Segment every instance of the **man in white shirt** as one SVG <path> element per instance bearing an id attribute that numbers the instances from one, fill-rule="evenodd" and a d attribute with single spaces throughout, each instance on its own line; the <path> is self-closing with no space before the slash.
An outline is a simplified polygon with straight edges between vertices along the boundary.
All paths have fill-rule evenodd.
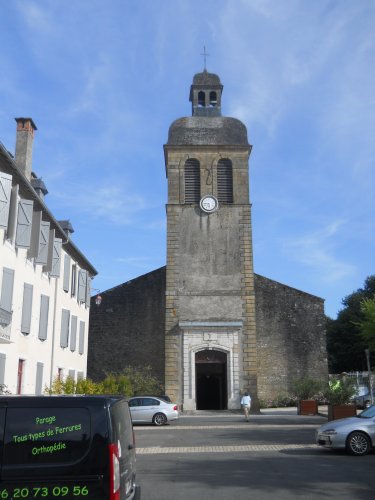
<path id="1" fill-rule="evenodd" d="M 249 419 L 249 413 L 251 405 L 251 398 L 247 391 L 241 398 L 241 406 L 243 409 L 246 421 L 250 420 Z"/>

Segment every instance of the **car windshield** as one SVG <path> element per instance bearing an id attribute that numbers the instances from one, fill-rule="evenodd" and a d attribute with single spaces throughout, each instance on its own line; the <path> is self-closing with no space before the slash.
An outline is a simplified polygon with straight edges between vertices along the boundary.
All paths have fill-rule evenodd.
<path id="1" fill-rule="evenodd" d="M 360 418 L 371 418 L 375 417 L 375 405 L 373 405 L 363 411 L 357 416 Z"/>

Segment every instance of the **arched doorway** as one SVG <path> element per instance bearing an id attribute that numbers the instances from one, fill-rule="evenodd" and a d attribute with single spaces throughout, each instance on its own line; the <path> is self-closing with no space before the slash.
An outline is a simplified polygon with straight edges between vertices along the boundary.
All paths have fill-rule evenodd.
<path id="1" fill-rule="evenodd" d="M 218 410 L 227 408 L 227 357 L 225 353 L 215 350 L 198 351 L 195 355 L 196 385 L 196 408 L 199 410 L 206 410 L 211 409 Z"/>

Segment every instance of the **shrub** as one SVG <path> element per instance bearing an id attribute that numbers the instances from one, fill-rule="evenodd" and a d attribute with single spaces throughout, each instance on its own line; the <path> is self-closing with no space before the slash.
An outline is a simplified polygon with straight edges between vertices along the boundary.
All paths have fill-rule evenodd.
<path id="1" fill-rule="evenodd" d="M 355 381 L 348 377 L 335 377 L 330 380 L 326 385 L 324 389 L 323 394 L 325 398 L 330 404 L 335 405 L 341 405 L 350 404 L 352 399 L 356 394 L 357 391 Z"/>
<path id="2" fill-rule="evenodd" d="M 294 396 L 300 400 L 314 399 L 318 398 L 323 386 L 323 382 L 321 380 L 315 379 L 306 376 L 301 378 L 294 380 L 292 384 L 291 391 Z"/>

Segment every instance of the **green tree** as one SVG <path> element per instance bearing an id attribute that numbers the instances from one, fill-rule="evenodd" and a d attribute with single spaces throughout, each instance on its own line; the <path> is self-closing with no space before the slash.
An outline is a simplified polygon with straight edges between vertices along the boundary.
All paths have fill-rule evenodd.
<path id="1" fill-rule="evenodd" d="M 362 320 L 359 324 L 359 326 L 362 336 L 370 351 L 375 352 L 375 295 L 371 298 L 363 300 L 361 306 L 361 310 L 364 316 Z"/>
<path id="2" fill-rule="evenodd" d="M 375 275 L 371 275 L 365 279 L 364 286 L 343 299 L 342 303 L 344 307 L 339 312 L 336 320 L 329 318 L 327 320 L 327 345 L 329 369 L 330 373 L 339 373 L 360 370 L 366 371 L 367 369 L 364 351 L 368 347 L 368 343 L 363 336 L 360 327 L 365 318 L 365 314 L 362 307 L 363 302 L 374 297 L 375 291 Z"/>

